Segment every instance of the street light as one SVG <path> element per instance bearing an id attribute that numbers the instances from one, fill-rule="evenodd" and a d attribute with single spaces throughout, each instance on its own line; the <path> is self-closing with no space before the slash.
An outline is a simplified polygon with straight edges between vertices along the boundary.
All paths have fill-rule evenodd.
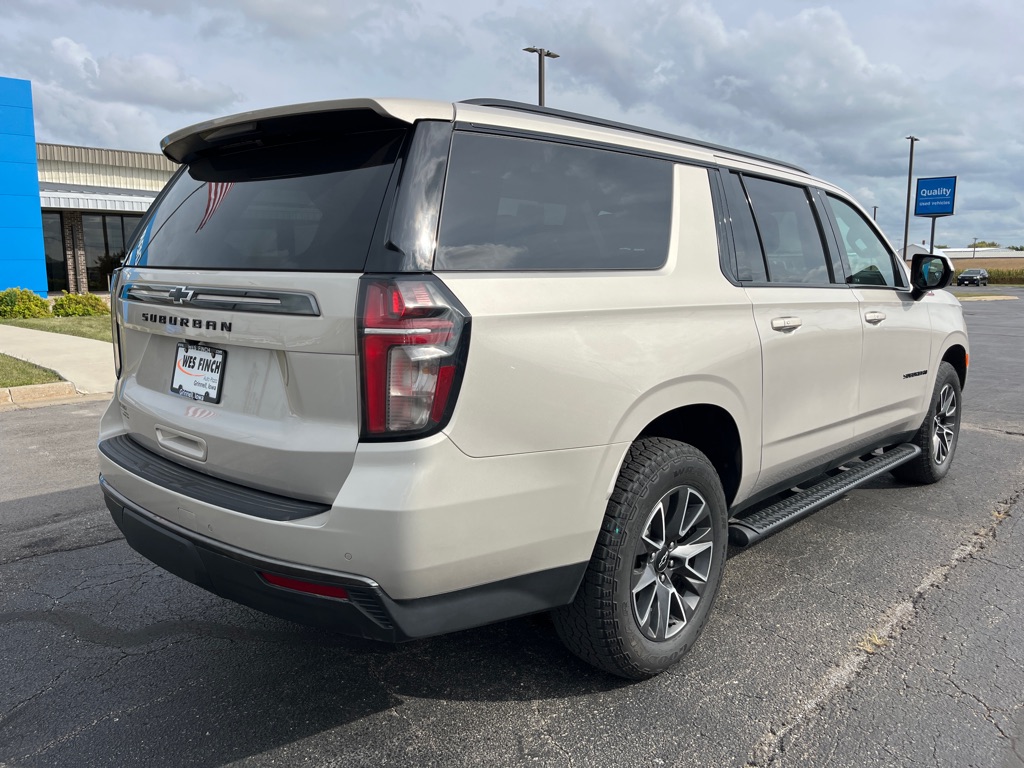
<path id="1" fill-rule="evenodd" d="M 976 257 L 976 244 L 979 238 L 975 237 L 974 236 L 974 241 L 972 245 L 972 259 Z"/>
<path id="2" fill-rule="evenodd" d="M 538 55 L 539 68 L 538 73 L 538 103 L 541 107 L 545 105 L 545 58 L 559 58 L 559 54 L 546 49 L 530 46 L 522 50 L 529 53 L 534 53 Z"/>
<path id="3" fill-rule="evenodd" d="M 907 258 L 911 196 L 912 177 L 913 169 L 914 144 L 921 139 L 912 135 L 906 137 L 910 142 L 910 149 L 907 192 L 907 199 L 905 219 L 905 226 L 903 242 L 903 258 L 905 262 Z"/>
<path id="4" fill-rule="evenodd" d="M 873 206 L 873 221 L 877 221 L 877 214 L 878 206 Z"/>

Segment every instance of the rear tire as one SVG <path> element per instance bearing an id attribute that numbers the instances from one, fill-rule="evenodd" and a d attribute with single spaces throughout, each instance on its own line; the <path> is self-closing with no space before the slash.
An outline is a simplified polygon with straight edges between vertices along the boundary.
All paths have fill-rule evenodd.
<path id="1" fill-rule="evenodd" d="M 567 647 L 583 660 L 603 670 L 633 680 L 648 679 L 673 665 L 688 652 L 704 627 L 722 579 L 728 537 L 726 504 L 719 476 L 705 455 L 690 445 L 662 438 L 643 438 L 631 445 L 611 496 L 591 562 L 573 603 L 552 612 L 556 631 Z"/>
<path id="2" fill-rule="evenodd" d="M 923 449 L 919 456 L 893 470 L 892 474 L 901 481 L 920 484 L 929 484 L 937 482 L 945 477 L 951 465 L 958 440 L 962 408 L 960 379 L 952 364 L 942 362 L 939 367 L 930 407 L 927 416 L 911 442 Z"/>

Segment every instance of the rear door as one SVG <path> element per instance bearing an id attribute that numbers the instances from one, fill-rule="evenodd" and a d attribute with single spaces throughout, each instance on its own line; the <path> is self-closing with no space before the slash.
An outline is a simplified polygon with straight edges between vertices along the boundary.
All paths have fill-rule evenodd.
<path id="1" fill-rule="evenodd" d="M 857 297 L 842 282 L 841 266 L 831 263 L 823 238 L 823 230 L 810 192 L 805 186 L 731 172 L 723 175 L 737 250 L 738 278 L 749 296 L 761 343 L 763 363 L 763 430 L 762 469 L 754 491 L 763 490 L 810 470 L 850 449 L 858 405 L 858 389 L 862 334 Z"/>
<path id="2" fill-rule="evenodd" d="M 140 228 L 116 284 L 116 312 L 122 352 L 122 370 L 117 393 L 126 432 L 139 444 L 161 455 L 215 476 L 288 496 L 331 502 L 348 473 L 359 437 L 359 406 L 355 332 L 358 284 L 380 221 L 406 130 L 402 125 L 377 125 L 372 130 L 354 117 L 359 129 L 346 134 L 335 121 L 328 136 L 308 125 L 301 130 L 274 131 L 270 125 L 239 143 L 213 148 L 194 158 L 171 182 Z"/>

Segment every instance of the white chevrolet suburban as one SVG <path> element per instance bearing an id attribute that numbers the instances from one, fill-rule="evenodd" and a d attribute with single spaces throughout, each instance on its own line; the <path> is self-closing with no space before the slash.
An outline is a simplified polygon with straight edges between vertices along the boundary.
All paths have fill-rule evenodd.
<path id="1" fill-rule="evenodd" d="M 111 287 L 118 385 L 99 432 L 101 483 L 111 514 L 132 548 L 174 574 L 228 598 L 278 616 L 393 642 L 453 631 L 534 612 L 551 611 L 558 633 L 573 652 L 604 670 L 636 680 L 656 674 L 680 659 L 700 635 L 721 581 L 729 543 L 746 546 L 884 472 L 910 482 L 937 482 L 948 472 L 956 447 L 969 348 L 961 307 L 944 289 L 953 273 L 944 257 L 921 255 L 909 271 L 864 211 L 841 190 L 793 166 L 732 149 L 553 109 L 492 100 L 452 103 L 357 99 L 269 109 L 212 120 L 167 136 L 162 151 L 182 166 L 143 219 Z"/>

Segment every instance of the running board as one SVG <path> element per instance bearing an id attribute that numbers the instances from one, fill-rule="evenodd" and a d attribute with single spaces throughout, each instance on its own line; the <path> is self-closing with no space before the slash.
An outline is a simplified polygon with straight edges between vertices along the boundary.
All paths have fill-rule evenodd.
<path id="1" fill-rule="evenodd" d="M 732 544 L 740 546 L 748 546 L 792 523 L 833 502 L 849 491 L 873 478 L 917 457 L 922 452 L 919 447 L 909 443 L 905 443 L 867 461 L 857 464 L 819 484 L 742 518 L 734 518 L 729 521 L 729 537 Z"/>

